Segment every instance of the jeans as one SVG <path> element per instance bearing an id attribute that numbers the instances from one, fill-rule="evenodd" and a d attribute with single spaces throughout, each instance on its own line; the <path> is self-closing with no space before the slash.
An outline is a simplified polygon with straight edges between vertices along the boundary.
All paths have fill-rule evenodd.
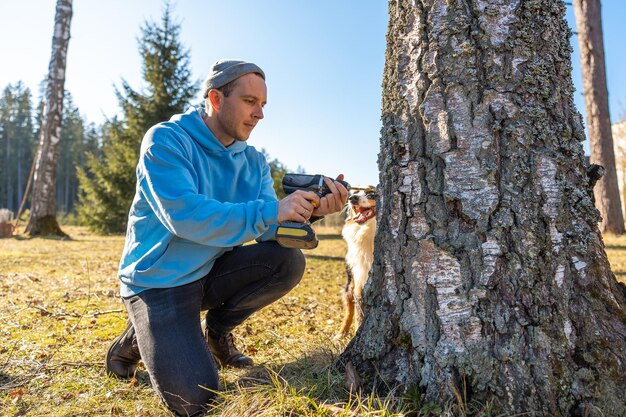
<path id="1" fill-rule="evenodd" d="M 206 318 L 207 332 L 218 335 L 228 333 L 252 314 L 282 297 L 298 284 L 304 272 L 305 261 L 301 250 L 283 248 L 275 242 L 265 242 L 237 247 L 218 258 L 209 274 L 199 280 L 180 287 L 147 290 L 131 297 L 125 298 L 124 302 L 135 332 L 140 353 L 155 390 L 171 411 L 182 416 L 201 415 L 219 387 L 217 368 L 204 337 L 199 319 L 201 311 L 207 310 Z"/>

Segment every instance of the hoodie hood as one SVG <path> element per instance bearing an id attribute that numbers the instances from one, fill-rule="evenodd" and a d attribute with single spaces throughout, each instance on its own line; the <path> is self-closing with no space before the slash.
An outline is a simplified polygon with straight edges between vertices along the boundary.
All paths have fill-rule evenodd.
<path id="1" fill-rule="evenodd" d="M 169 122 L 174 122 L 185 130 L 190 137 L 211 153 L 217 154 L 224 153 L 236 154 L 244 151 L 248 146 L 246 141 L 236 141 L 227 148 L 220 142 L 206 125 L 203 120 L 205 112 L 204 108 L 200 105 L 189 108 L 185 113 L 172 116 Z"/>

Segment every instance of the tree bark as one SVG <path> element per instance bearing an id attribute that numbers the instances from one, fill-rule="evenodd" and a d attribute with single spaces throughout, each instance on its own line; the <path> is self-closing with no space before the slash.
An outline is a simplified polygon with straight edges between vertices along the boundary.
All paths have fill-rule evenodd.
<path id="1" fill-rule="evenodd" d="M 51 59 L 49 66 L 46 94 L 40 138 L 40 145 L 35 168 L 31 209 L 31 216 L 25 232 L 31 235 L 55 235 L 66 236 L 60 228 L 56 219 L 56 175 L 61 129 L 67 52 L 70 36 L 70 26 L 72 14 L 72 0 L 57 0 Z"/>
<path id="2" fill-rule="evenodd" d="M 622 120 L 612 124 L 611 127 L 614 149 L 618 186 L 621 197 L 621 205 L 622 215 L 626 217 L 626 210 L 625 206 L 626 200 L 626 127 L 626 120 Z"/>
<path id="3" fill-rule="evenodd" d="M 18 145 L 17 152 L 17 179 L 16 184 L 17 198 L 14 206 L 14 210 L 16 213 L 18 209 L 18 205 L 22 198 L 23 176 L 24 151 L 24 145 L 25 139 L 24 141 L 23 137 Z"/>
<path id="4" fill-rule="evenodd" d="M 7 132 L 5 139 L 6 141 L 5 167 L 6 171 L 5 173 L 6 175 L 6 206 L 9 210 L 13 211 L 13 180 L 12 176 L 14 163 L 11 159 L 13 155 L 11 144 L 12 136 L 15 129 L 12 131 Z"/>
<path id="5" fill-rule="evenodd" d="M 607 172 L 594 188 L 596 205 L 600 212 L 602 219 L 600 226 L 601 231 L 619 234 L 624 233 L 624 220 L 621 208 L 620 194 L 618 186 L 612 132 L 611 127 L 607 88 L 600 0 L 574 0 L 573 4 L 575 13 L 583 82 L 583 89 L 585 100 L 587 126 L 589 137 L 591 153 L 590 162 L 603 166 Z"/>
<path id="6" fill-rule="evenodd" d="M 444 404 L 455 398 L 486 404 L 492 402 L 508 414 L 545 415 L 621 415 L 626 412 L 623 395 L 626 390 L 626 302 L 607 261 L 584 162 L 582 121 L 574 106 L 569 44 L 564 2 L 549 0 L 481 0 L 469 1 L 429 0 L 391 0 L 383 87 L 381 152 L 378 161 L 381 174 L 375 260 L 365 292 L 365 321 L 341 358 L 348 371 L 357 373 L 364 389 L 383 390 L 393 387 L 422 390 L 426 400 Z"/>

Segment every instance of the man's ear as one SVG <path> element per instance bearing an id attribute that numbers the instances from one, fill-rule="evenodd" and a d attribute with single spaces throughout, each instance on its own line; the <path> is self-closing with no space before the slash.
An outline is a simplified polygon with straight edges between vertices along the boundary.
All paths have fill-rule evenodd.
<path id="1" fill-rule="evenodd" d="M 215 89 L 211 89 L 208 94 L 208 99 L 210 104 L 213 109 L 213 110 L 218 111 L 220 110 L 223 99 L 223 95 L 220 91 Z"/>

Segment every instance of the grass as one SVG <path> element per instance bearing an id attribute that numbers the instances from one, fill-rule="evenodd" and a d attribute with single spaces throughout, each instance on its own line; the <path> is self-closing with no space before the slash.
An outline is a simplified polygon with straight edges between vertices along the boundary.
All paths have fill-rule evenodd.
<path id="1" fill-rule="evenodd" d="M 141 367 L 135 379 L 126 381 L 105 377 L 103 358 L 110 342 L 125 327 L 126 315 L 120 300 L 116 270 L 123 244 L 123 236 L 96 236 L 77 226 L 66 226 L 63 230 L 71 236 L 69 240 L 16 237 L 0 240 L 0 403 L 0 416 L 132 416 L 153 417 L 170 415 L 154 394 L 145 371 Z M 307 268 L 301 284 L 284 298 L 255 315 L 236 331 L 237 344 L 244 352 L 253 356 L 257 365 L 250 370 L 224 370 L 220 372 L 221 384 L 220 399 L 209 415 L 262 417 L 269 416 L 401 416 L 403 408 L 411 404 L 416 416 L 462 415 L 462 406 L 450 405 L 444 409 L 422 403 L 419 392 L 404 398 L 392 395 L 385 397 L 350 395 L 344 387 L 343 377 L 331 365 L 345 347 L 346 341 L 332 341 L 341 321 L 340 289 L 344 281 L 344 262 L 345 244 L 334 227 L 317 230 L 321 242 L 317 249 L 307 252 Z M 626 237 L 609 237 L 605 238 L 608 255 L 619 280 L 626 281 Z M 497 416 L 484 405 L 479 413 L 484 416 Z"/>

